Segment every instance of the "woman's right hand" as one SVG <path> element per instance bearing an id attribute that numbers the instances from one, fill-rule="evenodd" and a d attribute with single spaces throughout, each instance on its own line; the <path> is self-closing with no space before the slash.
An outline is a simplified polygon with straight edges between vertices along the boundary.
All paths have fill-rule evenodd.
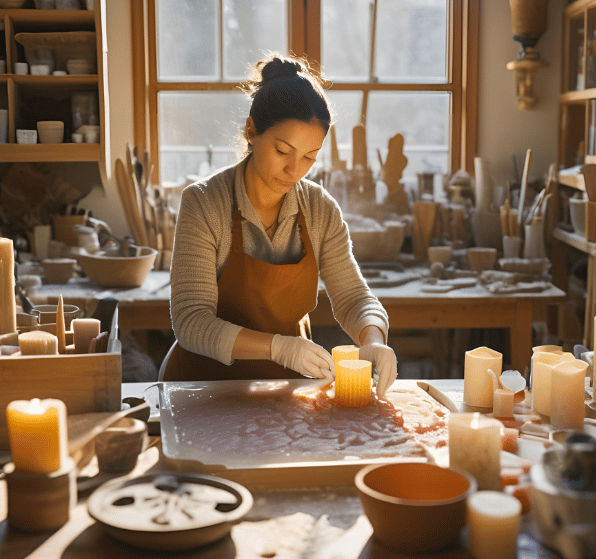
<path id="1" fill-rule="evenodd" d="M 322 347 L 311 341 L 298 336 L 283 336 L 276 333 L 271 342 L 271 360 L 285 367 L 293 370 L 305 376 L 332 379 L 334 378 L 334 362 L 331 354 Z"/>

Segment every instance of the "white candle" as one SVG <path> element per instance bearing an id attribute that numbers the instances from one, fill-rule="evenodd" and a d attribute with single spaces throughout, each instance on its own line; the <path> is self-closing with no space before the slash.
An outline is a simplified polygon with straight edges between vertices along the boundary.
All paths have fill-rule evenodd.
<path id="1" fill-rule="evenodd" d="M 97 319 L 89 318 L 82 318 L 78 319 L 73 319 L 71 323 L 71 328 L 73 332 L 74 343 L 75 349 L 75 353 L 79 354 L 84 353 L 88 353 L 89 346 L 92 339 L 97 337 L 100 333 L 101 322 Z"/>
<path id="2" fill-rule="evenodd" d="M 518 499 L 503 492 L 491 491 L 479 491 L 469 496 L 467 502 L 467 520 L 470 538 L 470 550 L 475 559 L 515 559 L 517 555 L 517 538 L 519 530 L 522 506 Z"/>
<path id="3" fill-rule="evenodd" d="M 493 395 L 493 416 L 497 418 L 509 418 L 513 417 L 514 392 L 508 389 L 498 388 Z"/>
<path id="4" fill-rule="evenodd" d="M 57 471 L 63 467 L 68 457 L 67 439 L 66 406 L 61 400 L 53 399 L 34 399 L 30 401 L 24 400 L 17 400 L 9 403 L 6 409 L 11 455 L 15 466 L 15 471 L 33 473 L 49 473 Z"/>
<path id="5" fill-rule="evenodd" d="M 560 363 L 573 360 L 574 356 L 570 353 L 563 353 L 556 351 L 551 352 L 537 352 L 532 355 L 532 408 L 535 412 L 546 416 L 550 416 L 551 410 L 551 383 L 552 369 Z"/>
<path id="6" fill-rule="evenodd" d="M 16 332 L 16 313 L 15 290 L 14 263 L 14 251 L 12 239 L 4 238 L 0 237 L 0 334 Z"/>
<path id="7" fill-rule="evenodd" d="M 56 336 L 48 332 L 38 330 L 40 331 L 32 331 L 19 334 L 18 339 L 19 347 L 22 355 L 53 355 L 58 354 L 58 340 Z"/>
<path id="8" fill-rule="evenodd" d="M 552 377 L 551 406 L 550 421 L 552 426 L 558 429 L 571 429 L 582 430 L 584 426 L 585 408 L 584 398 L 585 392 L 585 377 L 588 364 L 582 360 L 575 359 L 557 364 L 552 370 Z"/>
<path id="9" fill-rule="evenodd" d="M 476 478 L 478 489 L 500 489 L 500 475 L 501 431 L 503 424 L 496 419 L 484 416 L 478 413 L 451 413 L 448 422 L 449 450 L 449 466 L 464 470 Z"/>
<path id="10" fill-rule="evenodd" d="M 487 347 L 480 347 L 465 353 L 464 376 L 464 402 L 472 406 L 484 407 L 491 408 L 493 403 L 493 385 L 492 378 L 487 373 L 488 369 L 492 370 L 497 378 L 501 375 L 502 369 L 502 354 Z"/>
<path id="11" fill-rule="evenodd" d="M 372 365 L 370 361 L 362 360 L 341 360 L 336 367 L 335 380 L 335 399 L 338 404 L 348 407 L 362 407 L 370 404 L 371 398 L 371 381 Z"/>

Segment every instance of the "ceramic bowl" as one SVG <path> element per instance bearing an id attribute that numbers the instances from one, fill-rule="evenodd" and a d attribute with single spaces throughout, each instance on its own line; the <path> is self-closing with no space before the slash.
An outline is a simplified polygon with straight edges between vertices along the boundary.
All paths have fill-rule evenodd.
<path id="1" fill-rule="evenodd" d="M 49 284 L 64 284 L 68 283 L 69 279 L 73 277 L 77 262 L 75 259 L 67 258 L 58 258 L 56 259 L 43 259 L 41 263 L 44 270 L 44 273 Z"/>
<path id="2" fill-rule="evenodd" d="M 469 248 L 467 253 L 470 269 L 480 272 L 489 269 L 493 269 L 496 261 L 497 253 L 497 248 L 477 247 Z"/>
<path id="3" fill-rule="evenodd" d="M 92 74 L 96 73 L 96 67 L 91 59 L 69 59 L 66 63 L 66 68 L 69 74 L 73 75 L 78 74 Z"/>
<path id="4" fill-rule="evenodd" d="M 37 143 L 37 130 L 17 129 L 16 132 L 17 143 L 23 145 L 31 145 Z"/>
<path id="5" fill-rule="evenodd" d="M 30 67 L 30 71 L 31 75 L 45 76 L 50 75 L 51 71 L 50 66 L 47 64 L 32 64 Z"/>
<path id="6" fill-rule="evenodd" d="M 388 464 L 375 464 L 367 466 L 358 472 L 355 478 L 355 483 L 365 512 L 373 528 L 375 537 L 385 545 L 397 551 L 408 553 L 426 553 L 444 548 L 457 538 L 466 521 L 466 499 L 478 488 L 475 479 L 465 472 L 420 462 L 401 462 Z"/>
<path id="7" fill-rule="evenodd" d="M 431 264 L 435 262 L 439 262 L 445 265 L 449 263 L 452 257 L 453 252 L 451 246 L 428 246 L 428 257 Z"/>
<path id="8" fill-rule="evenodd" d="M 40 143 L 48 144 L 53 143 L 62 143 L 64 135 L 64 121 L 37 121 L 37 127 Z"/>
<path id="9" fill-rule="evenodd" d="M 575 232 L 585 238 L 586 230 L 586 201 L 582 199 L 570 198 L 569 201 L 569 211 L 571 223 Z"/>
<path id="10" fill-rule="evenodd" d="M 139 455 L 144 449 L 147 432 L 147 426 L 145 422 L 133 418 L 123 417 L 95 437 L 95 450 L 98 461 L 98 467 L 101 472 L 124 474 L 133 470 L 137 463 Z"/>
<path id="11" fill-rule="evenodd" d="M 90 279 L 102 287 L 141 287 L 152 268 L 158 253 L 155 249 L 148 247 L 139 247 L 138 256 L 123 257 L 119 256 L 108 256 L 101 254 L 78 254 L 77 258 L 85 273 Z"/>

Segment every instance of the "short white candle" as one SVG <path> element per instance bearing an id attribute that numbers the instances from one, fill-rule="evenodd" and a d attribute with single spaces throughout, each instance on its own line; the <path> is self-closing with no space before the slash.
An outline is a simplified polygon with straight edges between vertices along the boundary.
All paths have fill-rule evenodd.
<path id="1" fill-rule="evenodd" d="M 500 389 L 495 390 L 493 396 L 493 416 L 497 418 L 509 418 L 513 417 L 514 392 L 508 389 L 498 388 Z"/>
<path id="2" fill-rule="evenodd" d="M 517 538 L 519 530 L 522 506 L 518 499 L 503 492 L 491 491 L 478 491 L 470 496 L 467 501 L 467 520 L 470 538 L 470 550 L 475 559 L 515 559 L 517 555 Z"/>
<path id="3" fill-rule="evenodd" d="M 585 392 L 585 377 L 588 363 L 582 360 L 575 359 L 557 364 L 552 370 L 552 377 L 551 406 L 550 421 L 552 426 L 558 429 L 571 429 L 582 430 L 584 426 L 585 408 L 584 398 Z"/>
<path id="4" fill-rule="evenodd" d="M 496 490 L 500 489 L 500 479 L 501 431 L 503 424 L 496 419 L 485 416 L 478 413 L 451 413 L 448 421 L 449 451 L 449 463 L 450 467 L 458 468 L 467 472 L 476 478 L 478 489 L 487 489 Z"/>
<path id="5" fill-rule="evenodd" d="M 89 346 L 92 339 L 97 337 L 100 333 L 101 322 L 97 319 L 91 318 L 78 318 L 71 321 L 71 328 L 73 332 L 73 337 L 76 354 L 88 353 Z"/>
<path id="6" fill-rule="evenodd" d="M 32 331 L 19 334 L 18 339 L 19 347 L 22 355 L 54 355 L 58 354 L 58 340 L 56 336 L 48 332 L 43 331 Z"/>
<path id="7" fill-rule="evenodd" d="M 480 347 L 465 353 L 464 374 L 464 402 L 469 405 L 474 406 L 492 408 L 493 400 L 493 385 L 492 378 L 486 373 L 489 368 L 498 378 L 501 374 L 502 370 L 502 354 L 487 347 Z"/>
<path id="8" fill-rule="evenodd" d="M 552 369 L 560 363 L 575 359 L 572 353 L 563 353 L 556 351 L 552 352 L 537 352 L 532 355 L 532 408 L 535 412 L 546 416 L 550 416 L 552 373 Z"/>
<path id="9" fill-rule="evenodd" d="M 0 237 L 0 335 L 15 332 L 17 331 L 16 322 L 15 280 L 14 273 L 14 251 L 12 239 Z"/>

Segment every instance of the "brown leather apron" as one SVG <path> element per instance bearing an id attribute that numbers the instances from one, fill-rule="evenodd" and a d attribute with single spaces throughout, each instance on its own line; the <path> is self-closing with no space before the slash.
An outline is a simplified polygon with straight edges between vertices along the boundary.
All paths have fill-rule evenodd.
<path id="1" fill-rule="evenodd" d="M 318 268 L 302 212 L 299 208 L 298 221 L 304 253 L 299 263 L 277 265 L 264 262 L 244 253 L 242 227 L 243 218 L 235 202 L 232 217 L 232 245 L 229 257 L 218 280 L 218 298 L 217 317 L 252 330 L 283 335 L 310 337 L 310 326 L 307 314 L 316 307 L 318 287 Z M 268 360 L 237 360 L 229 366 L 210 358 L 187 351 L 176 343 L 170 352 L 162 381 L 304 378 L 300 374 Z"/>

